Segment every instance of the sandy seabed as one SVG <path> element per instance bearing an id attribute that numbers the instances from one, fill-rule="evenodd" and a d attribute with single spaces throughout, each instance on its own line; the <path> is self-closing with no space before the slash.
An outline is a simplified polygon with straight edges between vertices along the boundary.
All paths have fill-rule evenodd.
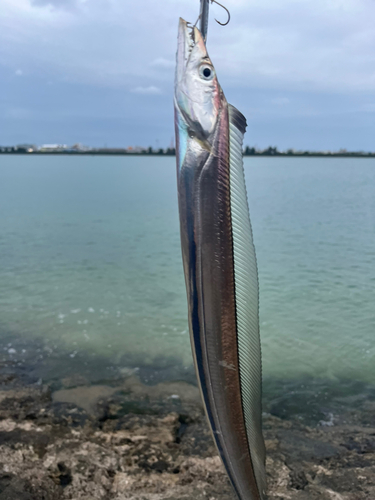
<path id="1" fill-rule="evenodd" d="M 0 500 L 95 500 L 159 500 L 176 499 L 195 500 L 234 499 L 232 491 L 211 438 L 200 401 L 198 389 L 193 385 L 183 382 L 169 383 L 163 382 L 153 386 L 145 385 L 131 372 L 115 385 L 91 385 L 80 374 L 65 378 L 60 389 L 55 391 L 41 380 L 30 381 L 10 369 L 8 364 L 0 378 Z M 297 417 L 283 419 L 271 414 L 264 414 L 264 430 L 267 452 L 268 499 L 350 500 L 375 499 L 375 401 L 353 401 L 352 409 L 339 416 L 330 415 L 327 421 L 309 427 Z"/>

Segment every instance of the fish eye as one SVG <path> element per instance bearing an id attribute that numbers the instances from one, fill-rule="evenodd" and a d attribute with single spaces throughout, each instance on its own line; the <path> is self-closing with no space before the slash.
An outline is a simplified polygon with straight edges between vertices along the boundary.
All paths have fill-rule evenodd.
<path id="1" fill-rule="evenodd" d="M 200 76 L 203 80 L 210 81 L 214 78 L 214 71 L 213 67 L 206 64 L 205 64 L 200 67 L 199 72 Z"/>

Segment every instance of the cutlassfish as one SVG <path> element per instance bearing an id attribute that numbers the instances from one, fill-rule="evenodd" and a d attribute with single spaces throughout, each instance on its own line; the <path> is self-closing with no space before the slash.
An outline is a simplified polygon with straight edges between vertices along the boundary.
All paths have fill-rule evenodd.
<path id="1" fill-rule="evenodd" d="M 180 18 L 179 26 L 175 94 L 175 120 L 178 193 L 182 253 L 188 301 L 190 335 L 197 376 L 207 417 L 218 450 L 235 491 L 240 500 L 261 500 L 265 498 L 265 449 L 261 426 L 261 359 L 258 311 L 258 284 L 257 267 L 245 185 L 242 154 L 243 137 L 246 129 L 246 119 L 238 110 L 227 102 L 208 54 L 204 37 L 199 29 Z"/>

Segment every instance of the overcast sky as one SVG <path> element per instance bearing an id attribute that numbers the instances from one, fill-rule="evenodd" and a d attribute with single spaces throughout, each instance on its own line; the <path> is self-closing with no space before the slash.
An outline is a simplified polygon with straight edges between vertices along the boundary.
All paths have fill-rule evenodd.
<path id="1" fill-rule="evenodd" d="M 173 136 L 173 85 L 178 17 L 195 22 L 199 9 L 199 0 L 0 0 L 0 145 L 19 143 L 81 143 L 98 146 L 169 146 Z M 208 49 L 227 99 L 244 113 L 249 123 L 245 144 L 261 146 L 276 145 L 280 148 L 375 150 L 375 0 L 222 0 L 231 13 L 231 22 L 225 28 L 215 24 L 214 17 L 225 21 L 226 13 L 217 5 L 211 6 L 208 36 Z"/>

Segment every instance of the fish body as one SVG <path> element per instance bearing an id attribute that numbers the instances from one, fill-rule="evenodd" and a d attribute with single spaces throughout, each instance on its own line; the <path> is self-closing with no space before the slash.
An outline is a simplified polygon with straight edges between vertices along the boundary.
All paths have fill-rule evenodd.
<path id="1" fill-rule="evenodd" d="M 243 168 L 242 147 L 246 124 L 244 116 L 227 102 L 206 49 L 205 42 L 197 27 L 191 28 L 180 18 L 175 89 L 175 120 L 178 192 L 182 253 L 188 301 L 190 335 L 197 376 L 207 416 L 215 442 L 237 496 L 242 500 L 263 500 L 265 493 L 265 450 L 261 427 L 261 357 L 259 336 L 257 267 L 249 215 Z"/>

